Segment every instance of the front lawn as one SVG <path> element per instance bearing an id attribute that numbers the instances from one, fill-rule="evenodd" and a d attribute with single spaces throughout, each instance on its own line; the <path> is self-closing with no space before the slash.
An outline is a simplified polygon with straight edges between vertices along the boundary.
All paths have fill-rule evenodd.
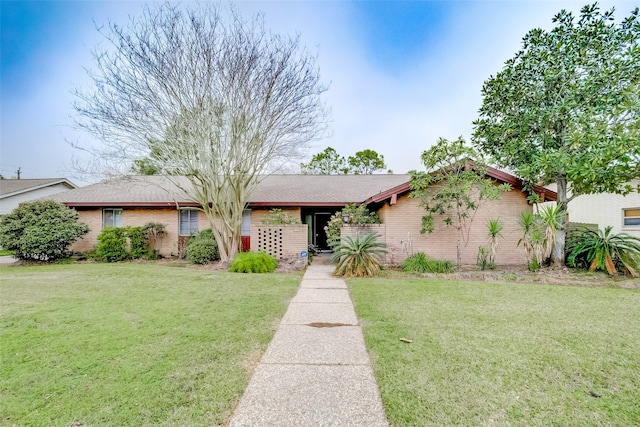
<path id="1" fill-rule="evenodd" d="M 391 279 L 353 279 L 348 282 L 357 313 L 363 324 L 365 336 L 389 421 L 395 426 L 432 425 L 640 425 L 640 292 L 620 289 L 431 280 Z"/>
<path id="2" fill-rule="evenodd" d="M 164 265 L 163 264 L 106 264 L 60 265 L 0 269 L 0 425 L 190 425 L 216 425 L 225 422 L 248 382 L 253 367 L 271 339 L 276 327 L 299 283 L 299 277 L 291 275 L 243 275 Z"/>

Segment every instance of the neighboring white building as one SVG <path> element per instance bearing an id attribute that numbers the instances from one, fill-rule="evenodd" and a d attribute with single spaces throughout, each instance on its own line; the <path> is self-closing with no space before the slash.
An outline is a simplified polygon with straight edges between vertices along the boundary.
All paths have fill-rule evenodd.
<path id="1" fill-rule="evenodd" d="M 625 196 L 616 194 L 606 193 L 583 195 L 577 197 L 569 203 L 569 222 L 598 224 L 599 228 L 603 229 L 607 226 L 613 226 L 612 233 L 619 233 L 624 232 L 635 236 L 640 237 L 640 194 L 635 191 Z M 636 189 L 640 180 L 636 180 L 629 183 Z M 555 190 L 555 185 L 550 185 L 549 188 Z"/>
<path id="2" fill-rule="evenodd" d="M 77 186 L 64 178 L 51 178 L 49 179 L 4 179 L 0 180 L 0 217 L 9 213 L 21 203 L 41 198 L 72 189 L 78 188 Z"/>

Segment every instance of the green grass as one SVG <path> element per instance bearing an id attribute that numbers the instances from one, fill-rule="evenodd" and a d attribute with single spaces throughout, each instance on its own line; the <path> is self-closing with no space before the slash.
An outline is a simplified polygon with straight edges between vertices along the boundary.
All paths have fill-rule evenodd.
<path id="1" fill-rule="evenodd" d="M 85 264 L 6 268 L 0 270 L 0 425 L 125 425 L 218 425 L 226 421 L 247 384 L 253 367 L 271 339 L 276 327 L 299 283 L 299 276 L 277 275 L 250 276 L 155 264 Z"/>
<path id="2" fill-rule="evenodd" d="M 14 254 L 14 251 L 2 249 L 0 249 L 0 256 L 9 256 Z"/>
<path id="3" fill-rule="evenodd" d="M 362 279 L 348 281 L 357 313 L 363 324 L 365 337 L 389 420 L 393 426 L 441 425 L 640 425 L 640 292 L 617 289 L 493 283 L 476 283 L 434 280 Z M 412 343 L 401 342 L 400 338 L 412 339 Z"/>

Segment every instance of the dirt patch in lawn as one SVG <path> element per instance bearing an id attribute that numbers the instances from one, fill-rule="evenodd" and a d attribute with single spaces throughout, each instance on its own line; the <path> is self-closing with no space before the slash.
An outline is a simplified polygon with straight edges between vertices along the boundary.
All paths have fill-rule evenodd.
<path id="1" fill-rule="evenodd" d="M 568 286 L 608 287 L 640 290 L 640 279 L 627 277 L 621 275 L 613 277 L 601 272 L 590 273 L 585 271 L 566 268 L 544 268 L 536 272 L 529 271 L 526 267 L 510 266 L 499 266 L 492 270 L 481 271 L 475 266 L 465 266 L 455 273 L 447 274 L 429 274 L 415 275 L 410 277 L 418 277 L 443 278 L 455 280 L 460 280 L 494 282 L 512 282 L 550 284 Z"/>

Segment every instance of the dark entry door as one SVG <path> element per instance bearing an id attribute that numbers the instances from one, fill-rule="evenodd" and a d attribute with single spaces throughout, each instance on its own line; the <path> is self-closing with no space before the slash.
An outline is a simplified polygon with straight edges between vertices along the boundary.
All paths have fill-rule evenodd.
<path id="1" fill-rule="evenodd" d="M 331 213 L 314 213 L 313 223 L 314 241 L 315 246 L 319 250 L 331 250 L 327 242 L 327 237 L 324 228 L 328 223 L 331 217 Z"/>

